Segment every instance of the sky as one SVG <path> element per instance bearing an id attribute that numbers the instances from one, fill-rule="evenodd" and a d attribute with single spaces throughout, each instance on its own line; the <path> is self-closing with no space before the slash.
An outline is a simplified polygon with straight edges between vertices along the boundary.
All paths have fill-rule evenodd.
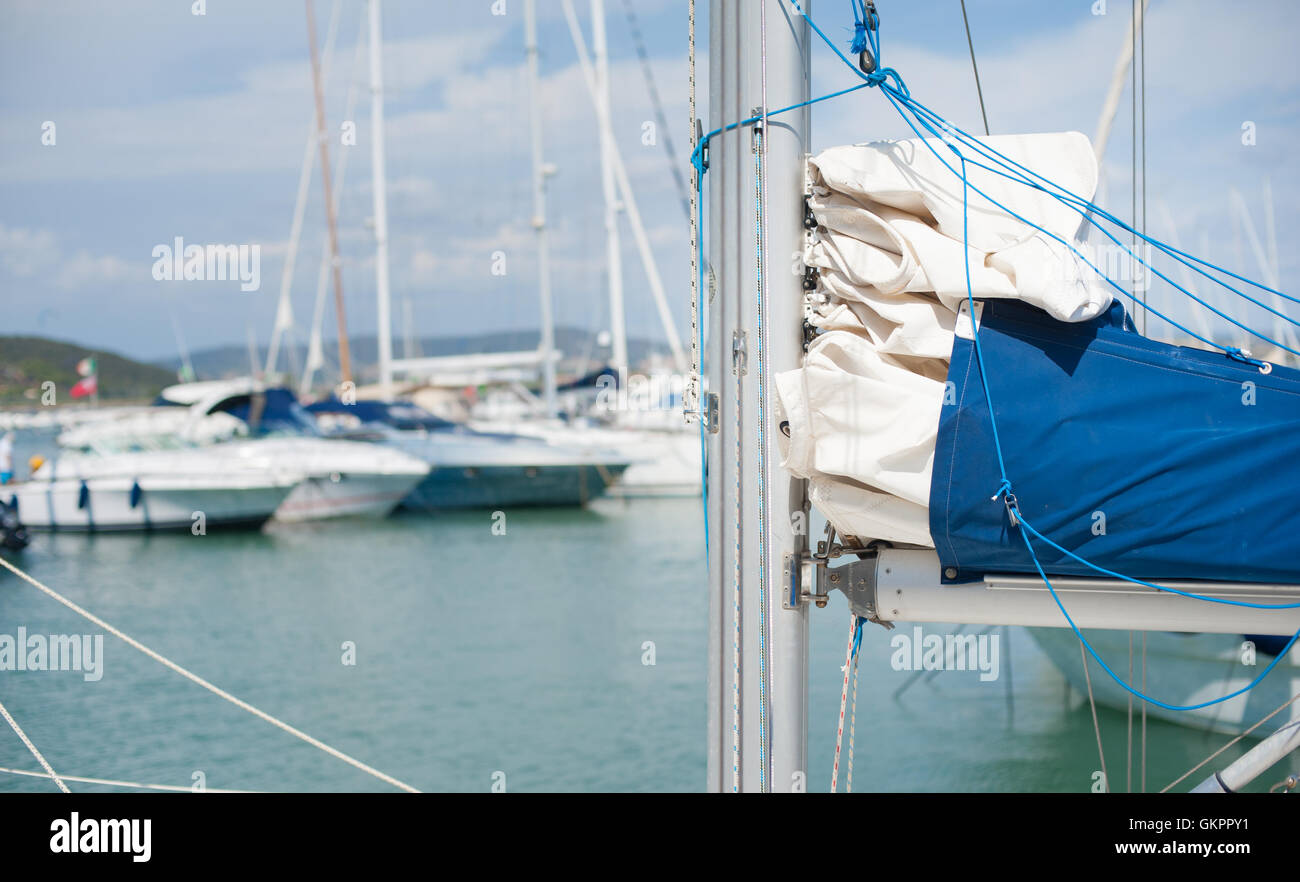
<path id="1" fill-rule="evenodd" d="M 185 0 L 3 0 L 0 4 L 0 334 L 40 334 L 151 360 L 174 356 L 181 339 L 191 349 L 269 340 L 313 106 L 304 4 L 295 0 L 203 0 L 202 16 Z M 386 0 L 383 20 L 389 229 L 395 336 L 449 336 L 538 327 L 522 0 Z M 1300 263 L 1289 243 L 1300 223 L 1300 67 L 1294 60 L 1300 6 L 1279 0 L 1226 4 L 1196 0 L 1153 0 L 1146 20 L 1146 221 L 1151 232 L 1257 278 L 1263 273 L 1232 205 L 1233 188 L 1263 237 L 1268 189 L 1273 194 L 1282 290 L 1295 289 Z M 989 121 L 994 133 L 1077 130 L 1092 137 L 1131 14 L 1126 0 L 966 0 Z M 688 169 L 686 0 L 605 0 L 615 132 L 681 335 L 689 323 L 688 231 L 660 131 L 646 144 L 646 123 L 656 119 L 624 7 L 634 6 L 683 173 Z M 556 323 L 599 331 L 609 325 L 597 126 L 558 0 L 539 0 L 545 158 L 557 171 L 548 183 Z M 371 335 L 376 330 L 369 110 L 362 0 L 337 0 L 337 37 L 324 86 L 332 162 L 349 150 L 339 201 L 343 280 L 350 333 Z M 902 72 L 914 96 L 970 132 L 982 129 L 959 0 L 880 0 L 884 62 Z M 157 281 L 153 249 L 178 237 L 191 244 L 257 244 L 261 254 L 260 288 L 245 292 L 238 281 Z M 863 92 L 818 106 L 813 116 L 814 148 L 910 135 L 878 93 Z M 318 168 L 314 172 L 291 290 L 298 340 L 310 325 L 325 224 Z M 1132 199 L 1132 105 L 1126 88 L 1104 163 L 1099 201 L 1127 219 Z M 664 337 L 630 231 L 622 224 L 628 331 L 632 336 Z M 820 44 L 813 55 L 815 94 L 854 84 L 855 76 Z M 828 34 L 848 42 L 852 21 L 847 0 L 816 0 L 811 12 Z M 315 0 L 318 41 L 324 47 L 336 0 Z M 588 0 L 575 0 L 589 43 L 592 23 Z M 341 127 L 354 122 L 356 146 L 340 145 Z M 707 15 L 700 14 L 699 53 L 707 57 Z M 492 273 L 496 252 L 506 255 L 505 274 Z M 1242 143 L 1249 122 L 1255 143 Z"/>

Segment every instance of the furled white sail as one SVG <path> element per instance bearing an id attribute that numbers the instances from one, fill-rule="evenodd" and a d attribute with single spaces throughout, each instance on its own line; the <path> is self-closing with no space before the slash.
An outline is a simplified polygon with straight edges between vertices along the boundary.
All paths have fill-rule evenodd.
<path id="1" fill-rule="evenodd" d="M 909 140 L 834 147 L 809 160 L 813 186 L 809 204 L 818 224 L 803 258 L 820 272 L 812 323 L 822 332 L 810 345 L 802 368 L 776 375 L 778 419 L 789 424 L 781 439 L 784 468 L 810 481 L 810 498 L 842 534 L 930 547 L 928 511 L 931 469 L 958 311 L 967 297 L 967 248 L 971 289 L 976 298 L 1018 298 L 1066 322 L 1094 318 L 1110 306 L 1111 295 L 1103 280 L 1066 245 L 1014 217 L 1019 214 L 1065 242 L 1073 242 L 1082 222 L 1080 214 L 1049 195 L 969 164 L 968 210 L 964 218 L 962 182 L 944 163 L 960 171 L 959 161 L 942 141 Z M 991 137 L 982 140 L 991 148 L 1076 194 L 1092 198 L 1099 174 L 1090 141 L 1078 132 Z"/>

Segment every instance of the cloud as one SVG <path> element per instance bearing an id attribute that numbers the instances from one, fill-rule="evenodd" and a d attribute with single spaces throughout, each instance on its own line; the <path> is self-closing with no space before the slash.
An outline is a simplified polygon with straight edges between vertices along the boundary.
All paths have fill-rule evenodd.
<path id="1" fill-rule="evenodd" d="M 263 242 L 263 291 L 220 304 L 204 298 L 177 298 L 178 314 L 193 345 L 243 340 L 248 326 L 269 330 L 312 102 L 300 6 L 224 0 L 203 20 L 125 0 L 64 24 L 37 4 L 1 13 L 0 74 L 0 198 L 9 227 L 0 227 L 0 282 L 46 273 L 54 286 L 78 286 L 92 332 L 134 340 L 139 331 L 129 318 L 109 314 L 93 296 L 130 282 L 135 258 L 179 231 L 196 240 Z M 430 5 L 394 0 L 384 7 L 390 266 L 395 297 L 411 296 L 424 331 L 457 332 L 496 320 L 527 323 L 537 314 L 528 109 L 519 0 L 509 0 L 507 16 L 492 17 L 483 4 Z M 1167 200 L 1185 243 L 1196 247 L 1208 228 L 1216 251 L 1232 250 L 1224 222 L 1228 184 L 1254 195 L 1272 177 L 1282 239 L 1296 226 L 1297 174 L 1288 146 L 1300 132 L 1300 68 L 1289 64 L 1298 16 L 1282 3 L 1249 4 L 1226 15 L 1204 0 L 1156 1 L 1150 13 L 1147 50 L 1149 193 Z M 1108 16 L 1091 17 L 1088 3 L 1057 6 L 1002 3 L 972 21 L 990 121 L 997 131 L 1082 130 L 1091 137 L 1128 21 L 1117 3 Z M 545 156 L 557 169 L 547 191 L 557 320 L 597 326 L 605 313 L 604 209 L 594 113 L 557 2 L 539 2 Z M 636 0 L 668 126 L 654 147 L 641 143 L 642 125 L 653 113 L 618 0 L 607 0 L 614 128 L 680 329 L 686 326 L 687 227 L 661 143 L 675 140 L 675 166 L 689 179 L 684 9 L 680 0 Z M 374 252 L 366 59 L 353 54 L 365 3 L 345 0 L 326 98 L 331 131 L 338 130 L 348 90 L 354 91 L 358 144 L 350 150 L 339 219 L 348 307 L 358 333 L 373 329 Z M 887 21 L 885 56 L 926 104 L 973 132 L 981 123 L 960 16 L 942 18 L 900 5 Z M 814 108 L 814 147 L 910 135 L 878 93 L 862 92 Z M 325 227 L 318 168 L 314 172 L 293 289 L 297 316 L 310 316 Z M 657 335 L 659 322 L 625 221 L 623 259 L 629 326 Z M 1129 203 L 1128 97 L 1124 98 L 1107 162 L 1108 195 L 1117 208 Z M 855 77 L 820 45 L 814 49 L 814 95 L 850 85 Z M 699 114 L 707 118 L 707 16 L 700 15 L 698 78 Z M 1247 152 L 1238 139 L 1242 119 L 1259 123 L 1259 145 Z M 44 118 L 58 121 L 58 146 L 41 147 L 38 127 Z M 504 280 L 488 273 L 492 251 L 508 251 L 510 272 Z M 1283 280 L 1294 278 L 1299 257 L 1283 248 Z M 835 37 L 839 12 L 827 11 L 818 20 Z M 329 2 L 316 3 L 322 41 Z M 491 310 L 467 305 L 477 295 L 490 296 Z M 138 15 L 149 15 L 153 28 L 140 30 Z M 590 34 L 586 3 L 576 5 Z"/>
<path id="2" fill-rule="evenodd" d="M 133 273 L 143 273 L 142 278 L 147 278 L 147 267 L 132 264 L 112 255 L 93 255 L 83 249 L 69 255 L 59 246 L 56 235 L 47 230 L 31 230 L 0 225 L 0 267 L 7 273 L 19 279 L 50 282 L 60 288 L 71 291 L 94 288 L 108 282 L 114 282 L 130 278 Z"/>

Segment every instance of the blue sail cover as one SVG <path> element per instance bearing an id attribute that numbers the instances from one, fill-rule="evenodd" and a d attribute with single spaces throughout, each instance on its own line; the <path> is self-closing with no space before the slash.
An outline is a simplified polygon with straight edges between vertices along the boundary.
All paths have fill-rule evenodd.
<path id="1" fill-rule="evenodd" d="M 1269 375 L 1223 355 L 1155 342 L 1136 334 L 1118 302 L 1095 321 L 1062 323 L 1023 303 L 986 300 L 979 335 L 1007 471 L 1023 514 L 1039 533 L 1095 564 L 1129 577 L 1300 584 L 1300 371 L 1275 366 Z M 949 394 L 941 413 L 930 497 L 930 528 L 948 582 L 975 580 L 984 574 L 1037 572 L 1002 502 L 991 500 L 1001 482 L 988 411 L 973 342 L 957 337 L 951 357 Z M 1104 576 L 1037 540 L 1034 548 L 1047 574 Z"/>

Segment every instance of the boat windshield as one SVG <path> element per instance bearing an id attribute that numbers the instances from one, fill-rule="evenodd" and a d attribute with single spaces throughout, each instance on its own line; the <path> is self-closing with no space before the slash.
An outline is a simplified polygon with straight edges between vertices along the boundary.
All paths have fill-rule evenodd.
<path id="1" fill-rule="evenodd" d="M 103 456 L 128 453 L 140 453 L 170 451 L 194 448 L 196 444 L 173 435 L 161 434 L 157 435 L 125 435 L 90 439 L 73 448 L 80 452 Z"/>
<path id="2" fill-rule="evenodd" d="M 313 418 L 288 389 L 268 389 L 263 392 L 237 395 L 226 398 L 209 409 L 208 413 L 225 412 L 244 421 L 249 427 L 250 434 L 257 437 L 274 436 L 306 436 L 319 437 L 321 433 Z"/>

